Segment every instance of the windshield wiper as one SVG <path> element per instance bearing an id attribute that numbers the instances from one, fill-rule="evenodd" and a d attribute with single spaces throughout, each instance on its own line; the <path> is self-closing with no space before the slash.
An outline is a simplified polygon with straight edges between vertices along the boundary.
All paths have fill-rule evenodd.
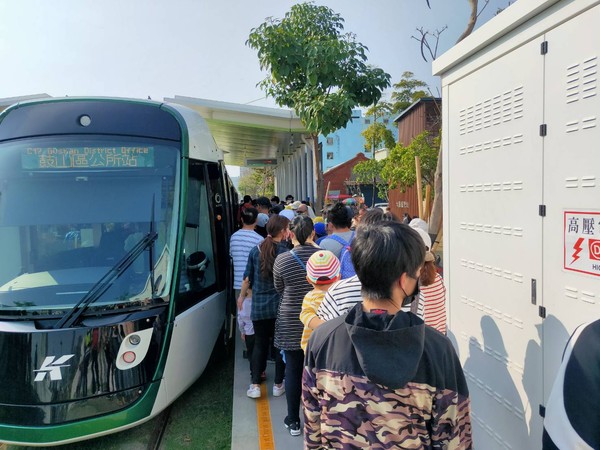
<path id="1" fill-rule="evenodd" d="M 151 231 L 146 235 L 130 250 L 124 255 L 122 259 L 118 262 L 89 290 L 87 294 L 62 317 L 54 326 L 55 329 L 71 327 L 86 309 L 106 292 L 112 284 L 139 256 L 147 248 L 158 238 L 158 233 Z"/>
<path id="2" fill-rule="evenodd" d="M 154 245 L 151 245 L 149 249 L 149 266 L 150 278 L 151 294 L 154 298 L 156 291 L 154 272 Z M 151 210 L 150 224 L 150 228 L 149 232 L 150 234 L 155 233 L 155 223 L 154 219 L 155 209 L 155 195 L 153 194 Z"/>

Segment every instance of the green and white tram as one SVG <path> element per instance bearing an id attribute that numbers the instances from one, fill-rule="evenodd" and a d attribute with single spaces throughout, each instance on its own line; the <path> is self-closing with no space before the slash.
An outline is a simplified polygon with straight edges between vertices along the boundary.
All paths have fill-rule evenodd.
<path id="1" fill-rule="evenodd" d="M 187 389 L 203 372 L 217 340 L 226 333 L 231 295 L 231 267 L 228 248 L 237 198 L 219 152 L 202 117 L 187 108 L 157 102 L 117 99 L 79 99 L 67 98 L 17 104 L 0 114 L 0 355 L 0 442 L 34 445 L 47 445 L 72 442 L 128 428 L 155 416 Z"/>

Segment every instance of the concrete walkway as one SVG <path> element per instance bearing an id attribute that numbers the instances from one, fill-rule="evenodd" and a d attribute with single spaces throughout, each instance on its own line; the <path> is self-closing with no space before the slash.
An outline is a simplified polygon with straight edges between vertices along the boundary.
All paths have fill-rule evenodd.
<path id="1" fill-rule="evenodd" d="M 283 421 L 286 415 L 287 407 L 285 395 L 278 397 L 272 397 L 272 391 L 275 366 L 272 362 L 267 364 L 267 371 L 266 391 L 268 398 L 268 408 L 270 413 L 272 437 L 267 425 L 259 425 L 257 409 L 264 414 L 266 407 L 266 403 L 257 408 L 257 401 L 246 396 L 246 392 L 250 383 L 250 372 L 248 360 L 243 358 L 243 351 L 244 345 L 238 333 L 236 345 L 233 403 L 232 434 L 231 450 L 303 450 L 303 435 L 297 436 L 291 436 L 285 427 Z M 259 438 L 259 427 L 263 435 Z"/>

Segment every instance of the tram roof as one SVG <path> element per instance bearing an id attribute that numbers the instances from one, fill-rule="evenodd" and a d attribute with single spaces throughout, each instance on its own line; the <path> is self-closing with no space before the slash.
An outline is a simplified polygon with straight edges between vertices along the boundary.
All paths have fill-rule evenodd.
<path id="1" fill-rule="evenodd" d="M 307 138 L 308 134 L 299 117 L 291 110 L 240 104 L 177 95 L 171 98 L 165 98 L 164 102 L 177 104 L 190 108 L 196 111 L 205 119 L 214 138 L 218 148 L 224 152 L 225 163 L 229 165 L 252 167 L 256 167 L 268 165 L 276 165 L 281 156 L 289 156 L 301 148 Z M 0 99 L 0 112 L 13 104 L 30 100 L 53 98 L 49 95 L 44 93 L 17 97 L 5 98 Z"/>
<path id="2" fill-rule="evenodd" d="M 299 117 L 291 110 L 263 107 L 225 102 L 176 95 L 172 98 L 164 98 L 165 102 L 179 104 L 195 110 L 206 120 L 219 149 L 225 153 L 224 158 L 226 164 L 238 166 L 253 166 L 276 165 L 279 157 L 292 154 L 302 145 L 304 139 L 308 134 Z"/>
<path id="3" fill-rule="evenodd" d="M 45 93 L 40 94 L 36 94 L 16 97 L 0 98 L 0 112 L 4 111 L 5 109 L 14 104 L 31 100 L 36 100 L 48 98 L 52 98 L 51 96 Z"/>

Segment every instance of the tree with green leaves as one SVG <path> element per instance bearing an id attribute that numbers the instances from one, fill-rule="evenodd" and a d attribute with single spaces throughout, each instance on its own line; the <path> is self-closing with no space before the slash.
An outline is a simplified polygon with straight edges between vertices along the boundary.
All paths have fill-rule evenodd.
<path id="1" fill-rule="evenodd" d="M 378 197 L 388 199 L 388 184 L 386 180 L 380 177 L 387 160 L 377 160 L 373 159 L 362 161 L 358 163 L 354 166 L 352 171 L 356 182 L 362 184 L 372 184 L 373 188 L 373 195 L 372 204 L 375 204 L 375 191 Z"/>
<path id="2" fill-rule="evenodd" d="M 390 149 L 394 147 L 396 143 L 392 131 L 388 129 L 386 125 L 380 122 L 374 122 L 367 128 L 360 133 L 365 139 L 364 147 L 366 152 L 373 152 L 381 148 L 385 148 Z"/>
<path id="3" fill-rule="evenodd" d="M 392 114 L 392 104 L 386 101 L 382 100 L 370 106 L 365 112 L 365 117 L 374 117 L 376 121 L 376 119 Z"/>
<path id="4" fill-rule="evenodd" d="M 255 198 L 261 196 L 270 197 L 274 195 L 274 189 L 275 173 L 273 167 L 263 167 L 261 168 L 254 168 L 248 173 L 242 175 L 238 183 L 238 190 L 245 195 L 249 195 Z"/>
<path id="5" fill-rule="evenodd" d="M 402 75 L 401 80 L 393 85 L 394 90 L 391 95 L 392 104 L 391 105 L 391 110 L 392 114 L 398 114 L 403 111 L 420 98 L 428 96 L 428 85 L 423 81 L 415 79 L 413 73 L 409 71 L 405 71 Z"/>
<path id="6" fill-rule="evenodd" d="M 374 150 L 385 148 L 392 149 L 395 145 L 395 140 L 393 134 L 382 121 L 384 117 L 390 117 L 392 105 L 388 102 L 384 101 L 380 101 L 372 106 L 365 112 L 365 117 L 372 117 L 372 123 L 364 130 L 360 133 L 365 139 L 364 148 L 366 152 L 373 152 L 374 156 Z"/>
<path id="7" fill-rule="evenodd" d="M 405 146 L 399 143 L 390 152 L 381 170 L 381 177 L 389 182 L 389 188 L 393 189 L 399 185 L 402 190 L 412 186 L 416 183 L 416 172 L 415 157 L 419 156 L 421 167 L 421 174 L 423 186 L 433 184 L 436 170 L 440 140 L 439 136 L 432 138 L 429 132 L 425 131 L 414 138 L 409 145 Z"/>
<path id="8" fill-rule="evenodd" d="M 292 108 L 312 135 L 314 146 L 315 175 L 317 182 L 317 209 L 322 206 L 324 191 L 322 172 L 322 157 L 318 142 L 318 134 L 326 135 L 345 126 L 352 117 L 352 109 L 358 106 L 366 107 L 375 103 L 381 98 L 382 90 L 390 86 L 390 75 L 380 69 L 367 64 L 366 46 L 356 40 L 356 35 L 344 32 L 344 19 L 328 7 L 309 2 L 293 5 L 282 19 L 270 18 L 256 28 L 252 29 L 246 44 L 257 51 L 261 69 L 266 70 L 268 75 L 258 84 L 266 94 L 274 98 L 278 105 Z"/>

